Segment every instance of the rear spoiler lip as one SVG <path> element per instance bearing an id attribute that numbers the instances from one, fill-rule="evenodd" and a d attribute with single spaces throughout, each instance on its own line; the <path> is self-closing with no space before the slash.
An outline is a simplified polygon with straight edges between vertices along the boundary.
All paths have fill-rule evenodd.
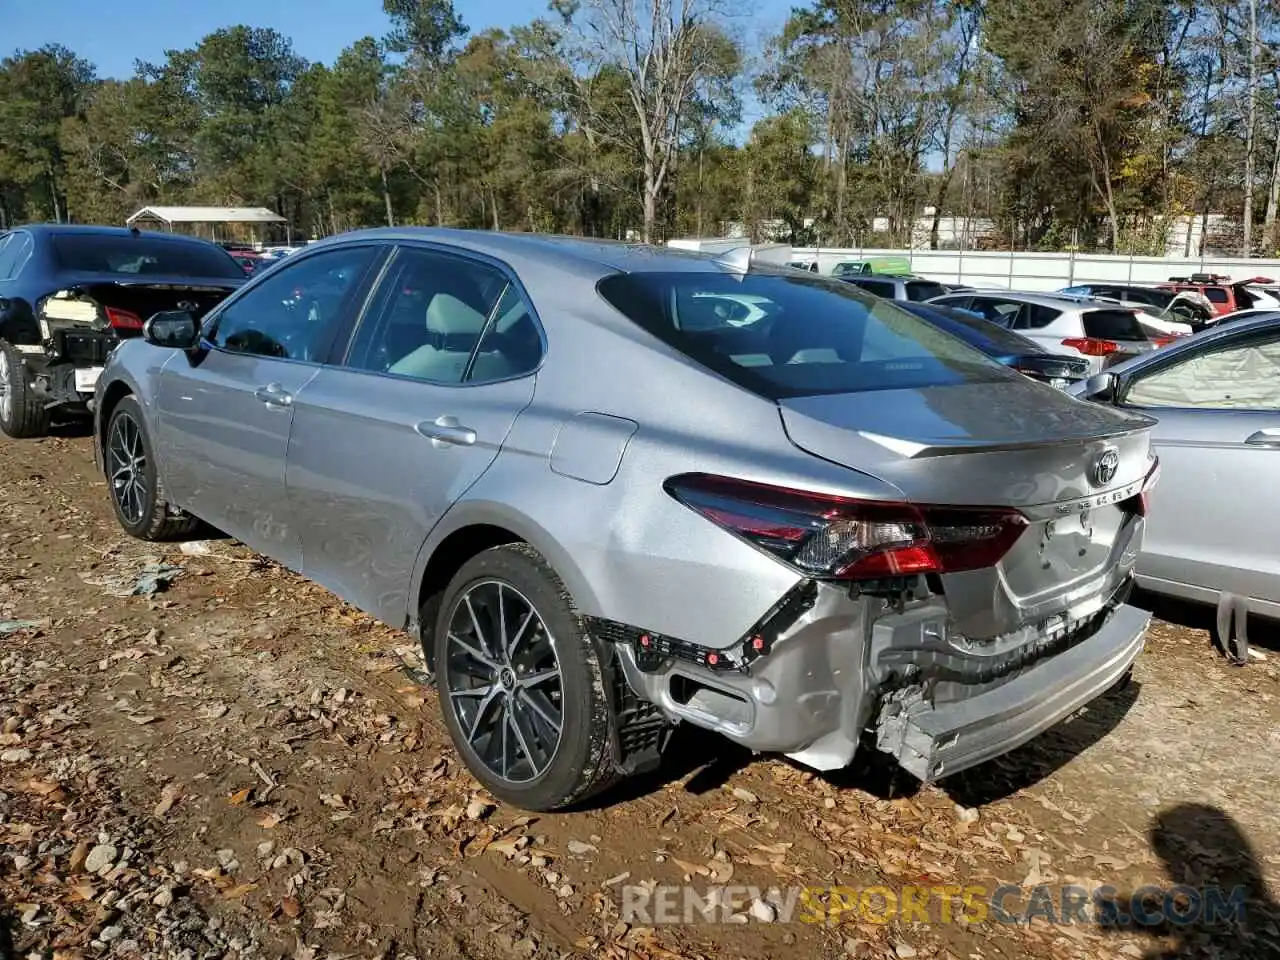
<path id="1" fill-rule="evenodd" d="M 867 431 L 858 431 L 865 438 L 876 442 L 891 444 L 900 449 L 905 446 L 915 447 L 908 459 L 927 459 L 960 454 L 991 453 L 1043 448 L 1073 444 L 1084 444 L 1099 440 L 1107 440 L 1130 435 L 1149 429 L 1158 423 L 1155 419 L 1142 414 L 1125 414 L 1130 422 L 1119 424 L 1112 428 L 1095 431 L 1078 437 L 1053 437 L 1035 440 L 1004 441 L 962 440 L 949 440 L 945 443 L 934 443 L 887 437 Z"/>

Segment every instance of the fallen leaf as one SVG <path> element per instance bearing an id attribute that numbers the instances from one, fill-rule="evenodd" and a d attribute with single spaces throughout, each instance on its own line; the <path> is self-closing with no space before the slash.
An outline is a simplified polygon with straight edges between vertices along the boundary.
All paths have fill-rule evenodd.
<path id="1" fill-rule="evenodd" d="M 170 782 L 163 787 L 160 797 L 153 810 L 153 815 L 157 817 L 163 817 L 182 796 L 182 789 L 179 784 Z"/>
<path id="2" fill-rule="evenodd" d="M 288 814 L 282 814 L 278 812 L 270 812 L 260 819 L 257 823 L 261 828 L 268 829 L 272 829 L 276 827 L 287 819 Z"/>
<path id="3" fill-rule="evenodd" d="M 147 725 L 159 719 L 157 716 L 144 714 L 133 714 L 128 716 L 128 719 L 134 723 L 140 725 Z"/>
<path id="4" fill-rule="evenodd" d="M 244 804 L 249 798 L 252 792 L 253 787 L 248 787 L 230 794 L 227 799 L 229 804 L 233 806 L 239 806 Z"/>
<path id="5" fill-rule="evenodd" d="M 239 899 L 256 889 L 258 885 L 255 883 L 245 883 L 231 887 L 223 892 L 224 899 Z"/>
<path id="6" fill-rule="evenodd" d="M 302 906 L 298 899 L 292 896 L 285 896 L 281 902 L 281 909 L 284 914 L 291 918 L 297 918 L 302 912 Z"/>
<path id="7" fill-rule="evenodd" d="M 672 861 L 686 874 L 691 876 L 704 875 L 710 875 L 710 870 L 707 866 L 700 864 L 694 864 L 672 857 Z"/>

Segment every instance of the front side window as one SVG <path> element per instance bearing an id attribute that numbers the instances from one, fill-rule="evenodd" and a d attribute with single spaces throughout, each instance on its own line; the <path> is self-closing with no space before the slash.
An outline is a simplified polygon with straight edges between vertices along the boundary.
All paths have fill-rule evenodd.
<path id="1" fill-rule="evenodd" d="M 325 251 L 280 267 L 266 276 L 217 314 L 209 338 L 218 347 L 226 351 L 285 359 L 320 362 L 325 359 L 333 339 L 351 313 L 350 302 L 378 250 L 372 244 Z"/>
<path id="2" fill-rule="evenodd" d="M 1268 411 L 1280 410 L 1280 338 L 1269 339 L 1202 350 L 1136 379 L 1123 398 L 1124 403 L 1143 407 L 1190 408 L 1194 409 Z"/>
<path id="3" fill-rule="evenodd" d="M 471 383 L 507 379 L 531 372 L 541 360 L 541 335 L 527 303 L 499 269 L 476 261 L 424 249 L 404 248 L 399 251 L 376 298 L 378 307 L 356 337 L 346 365 L 353 369 L 397 375 L 439 384 Z"/>
<path id="4" fill-rule="evenodd" d="M 633 322 L 699 364 L 769 399 L 883 389 L 914 388 L 947 384 L 1002 381 L 1016 376 L 977 350 L 888 301 L 874 299 L 847 282 L 760 272 L 746 274 L 642 272 L 609 276 L 597 286 L 603 299 Z M 708 302 L 719 299 L 752 304 L 752 320 L 741 324 L 708 322 Z"/>
<path id="5" fill-rule="evenodd" d="M 1019 302 L 995 298 L 974 297 L 972 303 L 971 309 L 979 314 L 982 318 L 1006 328 L 1014 327 L 1024 305 Z"/>

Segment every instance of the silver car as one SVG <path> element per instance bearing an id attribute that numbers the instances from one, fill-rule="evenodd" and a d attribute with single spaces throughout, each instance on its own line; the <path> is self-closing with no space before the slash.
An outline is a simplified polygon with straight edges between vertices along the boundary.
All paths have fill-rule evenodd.
<path id="1" fill-rule="evenodd" d="M 1252 612 L 1280 617 L 1280 569 L 1273 546 L 1280 537 L 1273 502 L 1280 451 L 1280 310 L 1188 337 L 1151 355 L 1116 366 L 1103 375 L 1068 388 L 1072 393 L 1093 398 L 1127 412 L 1138 412 L 1158 419 L 1152 436 L 1162 464 L 1162 480 L 1152 500 L 1146 540 L 1137 565 L 1138 582 L 1152 592 L 1210 604 L 1240 597 Z"/>
<path id="2" fill-rule="evenodd" d="M 184 313 L 159 314 L 111 357 L 95 396 L 99 454 L 122 527 L 145 540 L 185 536 L 202 519 L 422 641 L 454 743 L 476 777 L 500 799 L 531 809 L 561 808 L 658 761 L 673 725 L 684 721 L 824 770 L 846 766 L 865 737 L 925 781 L 964 769 L 1023 743 L 1122 680 L 1142 647 L 1148 615 L 1125 604 L 1144 524 L 1143 497 L 1155 471 L 1147 420 L 1078 401 L 1020 376 L 908 313 L 835 280 L 753 264 L 743 250 L 715 260 L 708 255 L 584 240 L 446 230 L 376 230 L 312 244 L 245 286 L 198 325 Z M 761 308 L 746 324 L 722 308 L 745 300 Z"/>
<path id="3" fill-rule="evenodd" d="M 951 294 L 934 298 L 929 302 L 971 311 L 990 321 L 1014 330 L 1033 340 L 1048 352 L 1089 359 L 1095 372 L 1156 348 L 1137 318 L 1135 310 L 1111 302 L 1067 295 L 978 290 L 971 293 Z"/>

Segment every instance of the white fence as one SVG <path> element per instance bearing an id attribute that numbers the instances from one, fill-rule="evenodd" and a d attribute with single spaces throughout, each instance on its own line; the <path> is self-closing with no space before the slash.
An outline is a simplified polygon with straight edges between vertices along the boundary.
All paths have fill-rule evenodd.
<path id="1" fill-rule="evenodd" d="M 1261 277 L 1280 282 L 1280 260 L 1233 258 L 1164 258 L 1065 253 L 1047 253 L 807 248 L 794 248 L 793 260 L 811 260 L 817 257 L 820 273 L 829 274 L 838 262 L 888 256 L 907 258 L 915 274 L 942 282 L 1033 291 L 1049 291 L 1087 282 L 1133 283 L 1146 284 L 1164 282 L 1171 277 L 1200 273 L 1222 274 L 1240 280 Z M 726 241 L 714 241 L 702 247 L 717 249 Z"/>

